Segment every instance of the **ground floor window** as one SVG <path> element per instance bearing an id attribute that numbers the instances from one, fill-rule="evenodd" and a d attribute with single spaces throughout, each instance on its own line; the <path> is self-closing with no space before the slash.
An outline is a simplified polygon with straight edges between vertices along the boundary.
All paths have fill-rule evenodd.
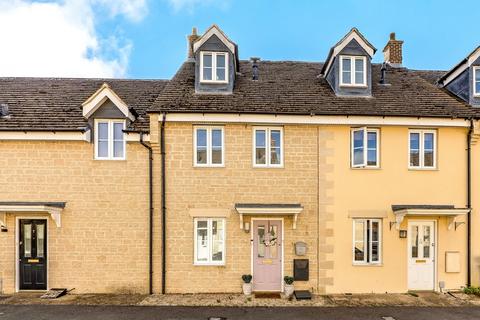
<path id="1" fill-rule="evenodd" d="M 194 220 L 195 230 L 195 241 L 194 264 L 205 265 L 221 265 L 225 264 L 225 219 L 213 218 L 197 218 Z"/>
<path id="2" fill-rule="evenodd" d="M 356 264 L 377 264 L 381 262 L 381 219 L 354 219 L 353 224 L 353 262 Z"/>

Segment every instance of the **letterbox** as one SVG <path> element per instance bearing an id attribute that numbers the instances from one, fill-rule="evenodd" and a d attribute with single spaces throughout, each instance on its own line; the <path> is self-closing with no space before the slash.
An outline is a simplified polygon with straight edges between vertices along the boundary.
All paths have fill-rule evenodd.
<path id="1" fill-rule="evenodd" d="M 309 279 L 309 260 L 307 259 L 294 259 L 294 280 L 297 281 L 308 281 Z"/>

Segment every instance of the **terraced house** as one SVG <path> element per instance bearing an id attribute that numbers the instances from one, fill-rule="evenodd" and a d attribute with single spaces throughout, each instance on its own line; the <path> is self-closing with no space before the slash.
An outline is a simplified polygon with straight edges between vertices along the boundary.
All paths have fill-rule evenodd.
<path id="1" fill-rule="evenodd" d="M 480 115 L 480 47 L 475 50 L 450 71 L 415 71 L 402 66 L 402 43 L 392 33 L 383 50 L 385 63 L 372 63 L 376 49 L 355 27 L 333 46 L 323 62 L 240 60 L 238 46 L 214 24 L 200 36 L 194 30 L 188 38 L 188 58 L 171 80 L 54 79 L 0 78 L 0 99 L 2 114 L 0 121 L 0 225 L 0 283 L 3 291 L 42 290 L 53 287 L 76 288 L 76 292 L 157 292 L 162 293 L 241 292 L 241 275 L 252 274 L 254 291 L 283 291 L 283 275 L 295 276 L 295 288 L 317 293 L 404 292 L 408 290 L 438 290 L 455 289 L 480 282 L 480 195 L 480 152 L 478 119 Z"/>

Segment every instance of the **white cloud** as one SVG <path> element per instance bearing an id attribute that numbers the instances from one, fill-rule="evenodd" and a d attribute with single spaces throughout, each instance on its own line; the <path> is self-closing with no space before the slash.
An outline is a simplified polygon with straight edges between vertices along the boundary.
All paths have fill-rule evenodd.
<path id="1" fill-rule="evenodd" d="M 126 75 L 128 60 L 132 45 L 130 41 L 116 34 L 112 34 L 105 38 L 100 37 L 96 29 L 95 20 L 98 10 L 108 12 L 110 18 L 117 16 L 123 16 L 132 21 L 140 21 L 147 12 L 145 0 L 72 0 L 35 2 L 30 0 L 0 0 L 0 51 L 0 76 L 37 76 L 60 77 L 121 77 Z"/>
<path id="2" fill-rule="evenodd" d="M 168 0 L 169 4 L 173 7 L 174 11 L 177 12 L 184 10 L 189 11 L 187 12 L 193 13 L 195 8 L 198 6 L 214 6 L 218 7 L 222 9 L 226 9 L 229 5 L 230 0 Z"/>
<path id="3" fill-rule="evenodd" d="M 146 16 L 147 12 L 147 5 L 146 0 L 90 0 L 94 3 L 97 3 L 105 7 L 109 10 L 111 16 L 124 15 L 131 20 L 137 22 L 141 20 Z"/>

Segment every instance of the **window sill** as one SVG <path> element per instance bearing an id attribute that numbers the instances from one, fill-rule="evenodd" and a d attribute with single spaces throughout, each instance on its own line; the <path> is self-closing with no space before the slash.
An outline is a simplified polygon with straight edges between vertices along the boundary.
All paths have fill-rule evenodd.
<path id="1" fill-rule="evenodd" d="M 225 168 L 225 165 L 202 165 L 194 164 L 193 167 L 196 168 Z"/>
<path id="2" fill-rule="evenodd" d="M 126 158 L 94 158 L 95 161 L 126 161 Z"/>
<path id="3" fill-rule="evenodd" d="M 357 267 L 383 267 L 383 263 L 353 263 L 352 266 Z"/>
<path id="4" fill-rule="evenodd" d="M 206 80 L 200 80 L 200 83 L 203 84 L 227 84 L 230 82 L 228 81 L 216 81 L 210 80 L 212 81 Z"/>
<path id="5" fill-rule="evenodd" d="M 216 267 L 225 267 L 225 263 L 196 263 L 198 262 L 192 264 L 195 266 L 199 266 Z"/>
<path id="6" fill-rule="evenodd" d="M 435 167 L 436 168 L 420 167 L 408 167 L 408 170 L 411 171 L 439 171 L 439 169 Z"/>
<path id="7" fill-rule="evenodd" d="M 370 166 L 366 166 L 364 167 L 350 167 L 350 169 L 355 170 L 381 170 L 381 167 L 377 166 L 376 167 Z"/>
<path id="8" fill-rule="evenodd" d="M 340 84 L 339 87 L 352 88 L 359 88 L 366 89 L 369 87 L 365 84 L 361 84 L 357 85 L 353 84 Z"/>
<path id="9" fill-rule="evenodd" d="M 254 166 L 251 168 L 256 169 L 284 169 L 284 166 Z"/>

